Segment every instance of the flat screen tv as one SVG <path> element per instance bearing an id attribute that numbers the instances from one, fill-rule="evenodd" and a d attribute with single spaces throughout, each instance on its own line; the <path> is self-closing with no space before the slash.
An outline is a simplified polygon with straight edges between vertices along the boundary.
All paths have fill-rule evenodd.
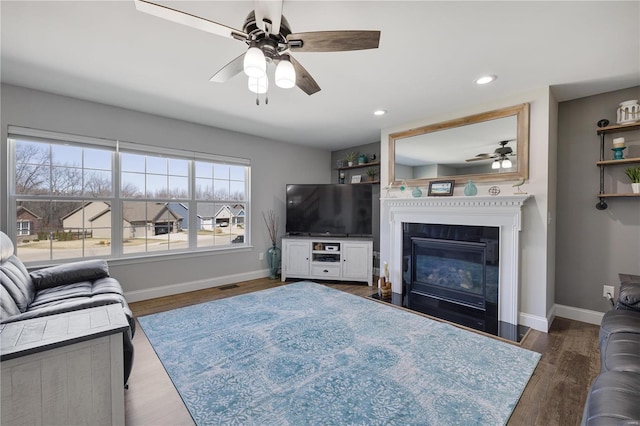
<path id="1" fill-rule="evenodd" d="M 288 235 L 331 236 L 372 236 L 372 186 L 364 184 L 287 184 L 286 189 L 286 231 Z"/>

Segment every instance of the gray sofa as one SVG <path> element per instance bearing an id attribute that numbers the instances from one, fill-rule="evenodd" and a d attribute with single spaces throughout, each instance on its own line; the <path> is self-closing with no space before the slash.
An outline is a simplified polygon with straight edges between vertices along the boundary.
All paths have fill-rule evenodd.
<path id="1" fill-rule="evenodd" d="M 110 304 L 120 304 L 130 325 L 129 332 L 124 334 L 123 340 L 124 354 L 124 384 L 126 384 L 132 368 L 134 351 L 132 341 L 135 330 L 135 321 L 127 303 L 120 283 L 109 275 L 108 264 L 103 260 L 91 260 L 68 263 L 38 270 L 29 273 L 24 265 L 14 253 L 14 247 L 10 238 L 0 231 L 0 324 L 7 323 Z"/>
<path id="2" fill-rule="evenodd" d="M 610 425 L 640 425 L 640 277 L 634 276 L 620 276 L 627 280 L 621 283 L 618 300 L 614 310 L 609 311 L 604 315 L 599 332 L 599 344 L 601 355 L 601 371 L 590 388 L 581 425 L 589 426 Z"/>

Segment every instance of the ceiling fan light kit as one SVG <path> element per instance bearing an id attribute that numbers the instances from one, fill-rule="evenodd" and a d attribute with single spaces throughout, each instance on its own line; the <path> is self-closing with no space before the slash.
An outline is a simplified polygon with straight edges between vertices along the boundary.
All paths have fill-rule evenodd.
<path id="1" fill-rule="evenodd" d="M 479 154 L 474 157 L 464 160 L 467 162 L 480 161 L 492 159 L 496 159 L 491 164 L 491 170 L 496 170 L 501 168 L 506 169 L 510 169 L 513 165 L 511 161 L 508 157 L 515 155 L 512 148 L 506 145 L 510 142 L 516 140 L 514 139 L 510 140 L 504 140 L 499 142 L 500 148 L 498 148 L 491 154 L 483 153 Z"/>
<path id="2" fill-rule="evenodd" d="M 255 10 L 250 12 L 241 31 L 216 22 L 145 0 L 133 0 L 137 10 L 166 20 L 246 43 L 249 47 L 246 52 L 230 62 L 212 76 L 210 81 L 220 83 L 225 82 L 243 71 L 249 77 L 248 86 L 251 91 L 258 94 L 267 92 L 268 88 L 267 65 L 276 63 L 275 82 L 278 87 L 287 89 L 297 86 L 309 96 L 321 90 L 319 86 L 304 67 L 288 53 L 293 51 L 310 52 L 330 52 L 374 49 L 379 47 L 380 31 L 360 31 L 356 30 L 338 31 L 322 31 L 293 34 L 286 19 L 282 14 L 283 0 L 255 0 Z"/>
<path id="3" fill-rule="evenodd" d="M 262 77 L 248 77 L 248 89 L 252 92 L 258 94 L 265 94 L 268 90 L 268 79 L 266 76 Z"/>
<path id="4" fill-rule="evenodd" d="M 296 82 L 296 75 L 295 70 L 289 59 L 288 55 L 283 55 L 282 59 L 281 59 L 276 68 L 275 75 L 275 82 L 277 86 L 281 88 L 288 89 L 294 87 Z"/>
<path id="5" fill-rule="evenodd" d="M 256 46 L 251 46 L 247 51 L 244 56 L 243 67 L 244 72 L 248 77 L 261 78 L 266 76 L 266 62 L 264 54 L 261 49 Z"/>

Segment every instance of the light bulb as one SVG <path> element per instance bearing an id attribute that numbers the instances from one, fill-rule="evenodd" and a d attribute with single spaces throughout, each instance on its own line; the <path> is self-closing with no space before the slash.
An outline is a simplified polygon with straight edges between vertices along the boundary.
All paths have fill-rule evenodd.
<path id="1" fill-rule="evenodd" d="M 261 94 L 266 93 L 268 88 L 268 79 L 265 74 L 265 76 L 261 78 L 249 77 L 248 80 L 248 87 L 250 91 L 254 93 Z"/>
<path id="2" fill-rule="evenodd" d="M 499 160 L 495 160 L 492 164 L 491 168 L 495 170 L 495 169 L 499 169 L 500 167 L 500 162 Z"/>
<path id="3" fill-rule="evenodd" d="M 505 158 L 502 162 L 502 168 L 503 168 L 507 169 L 512 167 L 512 162 L 507 158 Z"/>
<path id="4" fill-rule="evenodd" d="M 262 50 L 254 46 L 249 48 L 244 57 L 243 66 L 244 71 L 246 75 L 250 77 L 254 77 L 258 78 L 266 75 L 266 61 Z"/>
<path id="5" fill-rule="evenodd" d="M 275 72 L 275 82 L 278 87 L 286 89 L 294 87 L 296 82 L 296 75 L 295 70 L 293 66 L 289 60 L 286 54 L 280 61 L 277 66 Z"/>

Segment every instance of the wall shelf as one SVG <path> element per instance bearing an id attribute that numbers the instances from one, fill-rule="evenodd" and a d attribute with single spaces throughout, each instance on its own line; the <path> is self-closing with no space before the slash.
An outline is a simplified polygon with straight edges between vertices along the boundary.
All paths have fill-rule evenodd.
<path id="1" fill-rule="evenodd" d="M 346 166 L 337 168 L 338 171 L 341 170 L 359 169 L 360 168 L 372 167 L 379 166 L 381 162 L 377 161 L 374 161 L 376 162 L 371 162 L 360 164 L 356 164 L 352 166 Z"/>
<path id="2" fill-rule="evenodd" d="M 637 130 L 640 130 L 640 122 L 634 122 L 636 123 L 613 125 L 597 128 L 597 133 L 600 137 L 600 160 L 595 163 L 600 168 L 600 187 L 598 197 L 599 201 L 596 205 L 597 210 L 605 210 L 608 206 L 605 201 L 605 198 L 633 198 L 640 197 L 640 194 L 630 193 L 604 193 L 605 179 L 605 168 L 608 166 L 614 166 L 636 164 L 640 164 L 640 158 L 629 158 L 617 160 L 605 160 L 605 135 Z"/>
<path id="3" fill-rule="evenodd" d="M 627 159 L 615 160 L 604 160 L 596 162 L 596 165 L 620 165 L 629 164 L 640 163 L 640 158 L 625 158 Z"/>
<path id="4" fill-rule="evenodd" d="M 599 135 L 613 133 L 619 133 L 627 131 L 637 130 L 640 129 L 640 122 L 635 122 L 635 123 L 612 125 L 600 128 L 597 128 L 597 134 Z"/>
<path id="5" fill-rule="evenodd" d="M 640 194 L 630 193 L 603 193 L 598 195 L 599 198 L 604 198 L 623 197 L 640 197 Z"/>
<path id="6" fill-rule="evenodd" d="M 350 182 L 352 174 L 348 172 L 348 177 L 346 172 L 351 171 L 358 169 L 362 169 L 374 167 L 380 167 L 380 162 L 378 161 L 372 162 L 357 164 L 350 166 L 339 167 L 335 169 L 338 173 L 338 182 L 346 184 L 378 184 L 381 182 L 378 180 L 370 181 L 370 180 L 358 182 Z M 365 172 L 362 177 L 363 179 L 367 179 L 368 177 Z M 341 182 L 341 173 L 344 177 L 344 182 Z M 379 169 L 377 174 L 379 177 Z"/>

